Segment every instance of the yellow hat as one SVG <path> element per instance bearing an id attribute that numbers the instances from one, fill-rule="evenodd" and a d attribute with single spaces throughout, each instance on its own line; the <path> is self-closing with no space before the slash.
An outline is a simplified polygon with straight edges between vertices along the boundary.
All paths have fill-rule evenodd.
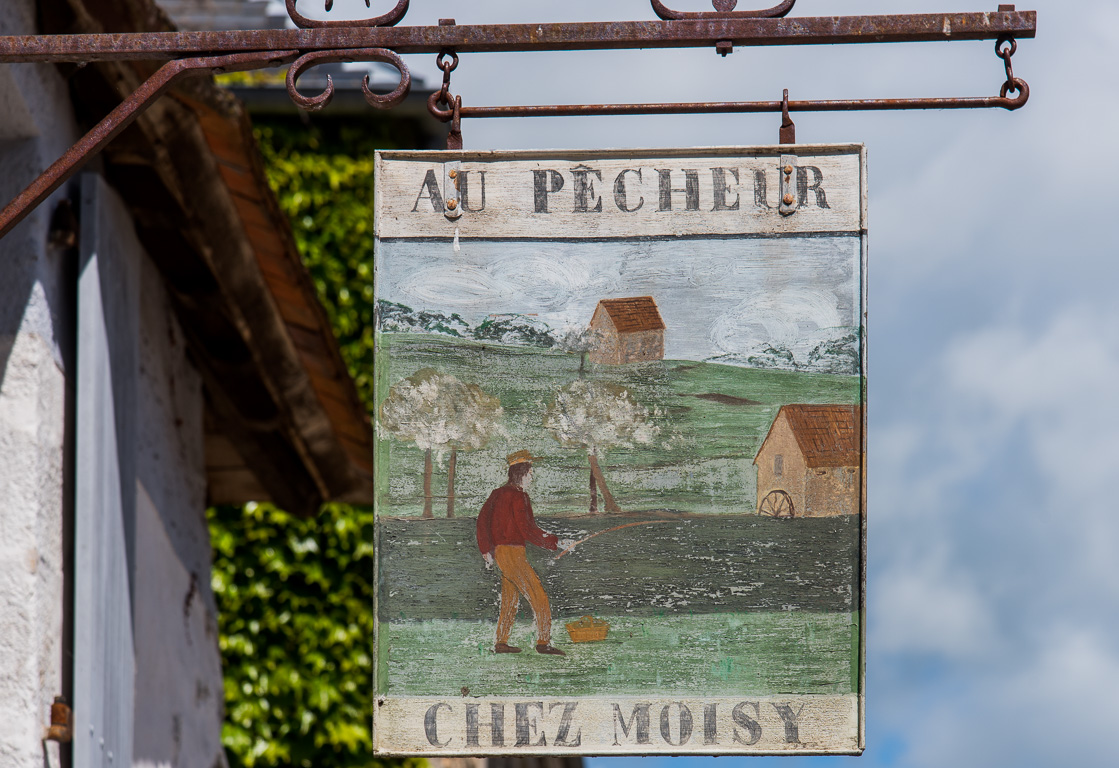
<path id="1" fill-rule="evenodd" d="M 521 450 L 507 456 L 507 462 L 509 466 L 511 466 L 522 463 L 530 463 L 539 459 L 542 457 L 535 457 L 527 450 Z"/>

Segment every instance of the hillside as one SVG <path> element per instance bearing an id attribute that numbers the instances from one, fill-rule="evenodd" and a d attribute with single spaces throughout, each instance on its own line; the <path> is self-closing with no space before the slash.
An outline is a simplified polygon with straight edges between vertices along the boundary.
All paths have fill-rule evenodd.
<path id="1" fill-rule="evenodd" d="M 618 367 L 589 365 L 584 378 L 622 386 L 647 410 L 659 431 L 652 445 L 610 451 L 599 458 L 608 482 L 621 507 L 629 511 L 667 509 L 696 513 L 754 513 L 755 499 L 753 457 L 781 405 L 789 403 L 855 403 L 860 395 L 860 377 L 744 368 L 738 366 L 686 361 L 662 361 Z M 479 386 L 500 399 L 505 412 L 503 423 L 509 436 L 475 452 L 459 454 L 456 471 L 456 499 L 460 515 L 474 515 L 491 489 L 504 481 L 506 453 L 526 448 L 539 457 L 532 492 L 537 515 L 575 515 L 587 513 L 589 472 L 586 452 L 560 445 L 543 426 L 544 412 L 560 387 L 579 378 L 579 355 L 538 347 L 486 343 L 431 334 L 385 333 L 378 335 L 376 400 L 381 403 L 392 384 L 424 368 L 433 368 Z M 378 494 L 380 514 L 409 517 L 421 512 L 423 453 L 413 445 L 385 436 L 378 445 Z M 437 456 L 433 487 L 437 497 L 446 493 L 446 462 Z"/>

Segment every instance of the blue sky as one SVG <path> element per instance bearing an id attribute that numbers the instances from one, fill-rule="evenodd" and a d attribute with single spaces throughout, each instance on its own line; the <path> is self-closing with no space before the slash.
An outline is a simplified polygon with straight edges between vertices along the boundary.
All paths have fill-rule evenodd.
<path id="1" fill-rule="evenodd" d="M 1031 102 L 1021 111 L 793 115 L 802 142 L 863 142 L 868 146 L 870 203 L 869 558 L 866 752 L 859 766 L 1110 766 L 1116 764 L 1110 735 L 1119 690 L 1119 511 L 1114 492 L 1119 473 L 1119 302 L 1119 237 L 1116 233 L 1119 167 L 1119 87 L 1113 73 L 1119 42 L 1119 5 L 1112 0 L 1018 3 L 1039 12 L 1039 38 L 1021 43 L 1013 67 L 1032 86 Z M 724 60 L 709 51 L 575 53 L 531 56 L 463 55 L 452 88 L 469 104 L 564 102 L 775 99 L 786 86 L 794 98 L 994 95 L 1004 76 L 991 42 L 737 50 Z M 538 119 L 464 122 L 468 149 L 774 144 L 780 121 L 772 115 Z M 407 20 L 414 25 L 453 15 L 460 23 L 654 18 L 647 3 L 634 0 L 527 3 L 494 0 L 484 3 L 417 3 Z M 893 2 L 800 0 L 794 15 L 996 10 L 996 0 Z M 591 760 L 592 768 L 628 765 L 693 767 L 710 759 Z M 847 758 L 777 758 L 782 766 L 847 764 Z M 436 82 L 434 63 L 410 57 L 418 73 Z M 678 7 L 701 10 L 699 0 Z"/>

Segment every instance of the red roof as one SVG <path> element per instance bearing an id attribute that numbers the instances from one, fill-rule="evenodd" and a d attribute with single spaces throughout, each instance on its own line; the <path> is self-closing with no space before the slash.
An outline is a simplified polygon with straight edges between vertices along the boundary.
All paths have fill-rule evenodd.
<path id="1" fill-rule="evenodd" d="M 600 300 L 599 305 L 605 310 L 619 333 L 628 333 L 653 330 L 664 330 L 666 327 L 660 315 L 655 300 L 650 296 L 635 297 Z"/>
<path id="2" fill-rule="evenodd" d="M 858 466 L 860 462 L 861 447 L 862 409 L 860 405 L 816 405 L 795 404 L 783 406 L 778 415 L 784 413 L 809 468 Z"/>

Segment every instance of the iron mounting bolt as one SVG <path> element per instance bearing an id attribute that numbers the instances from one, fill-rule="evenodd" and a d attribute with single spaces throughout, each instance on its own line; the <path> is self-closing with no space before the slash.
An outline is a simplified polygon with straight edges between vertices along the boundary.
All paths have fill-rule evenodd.
<path id="1" fill-rule="evenodd" d="M 457 171 L 452 169 L 448 173 L 449 178 L 453 179 L 457 178 L 457 174 L 458 175 Z"/>
<path id="2" fill-rule="evenodd" d="M 793 172 L 793 167 L 790 165 L 786 165 L 783 170 L 786 175 L 791 175 Z"/>
<path id="3" fill-rule="evenodd" d="M 783 201 L 786 206 L 790 206 L 793 205 L 795 198 L 791 193 L 784 196 Z"/>
<path id="4" fill-rule="evenodd" d="M 458 202 L 456 199 L 449 199 L 446 204 L 449 210 L 454 210 L 457 208 Z"/>

